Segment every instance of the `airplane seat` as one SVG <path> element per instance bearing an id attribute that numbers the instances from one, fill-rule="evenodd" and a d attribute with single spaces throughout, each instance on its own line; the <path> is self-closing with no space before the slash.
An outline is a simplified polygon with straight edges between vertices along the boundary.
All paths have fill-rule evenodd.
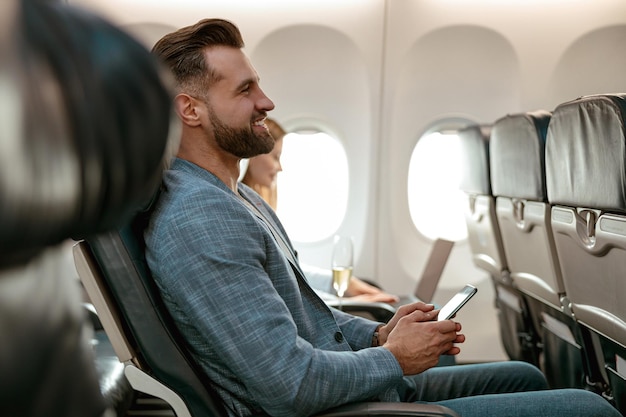
<path id="1" fill-rule="evenodd" d="M 563 311 L 561 300 L 565 293 L 550 223 L 550 207 L 547 201 L 545 173 L 545 144 L 551 112 L 539 110 L 530 112 L 507 115 L 494 122 L 491 133 L 490 148 L 491 181 L 496 203 L 496 213 L 511 280 L 524 296 L 539 344 L 540 366 L 552 388 L 572 387 L 585 388 L 585 357 L 579 341 L 578 328 L 571 316 Z"/>
<path id="2" fill-rule="evenodd" d="M 133 221 L 116 231 L 112 231 L 78 242 L 74 247 L 75 262 L 79 275 L 97 310 L 103 325 L 112 342 L 119 360 L 125 363 L 125 373 L 134 389 L 164 400 L 169 404 L 178 417 L 228 416 L 215 387 L 192 356 L 162 300 L 157 285 L 153 280 L 145 259 L 144 250 L 143 231 L 147 225 L 150 213 L 148 209 L 138 212 Z M 321 416 L 374 416 L 378 415 L 459 417 L 456 413 L 444 407 L 424 404 L 390 403 L 351 403 L 318 415 Z"/>
<path id="3" fill-rule="evenodd" d="M 143 255 L 143 239 L 137 238 L 147 223 L 148 216 L 141 212 L 132 223 L 120 229 L 79 242 L 74 247 L 74 256 L 79 276 L 97 311 L 103 326 L 111 341 L 119 362 L 124 363 L 124 372 L 134 390 L 162 399 L 169 404 L 178 416 L 205 415 L 224 415 L 225 411 L 215 397 L 204 388 L 209 381 L 187 364 L 191 359 L 177 345 L 182 339 L 171 322 L 166 325 L 160 323 L 172 320 L 164 309 L 155 284 L 146 280 L 151 277 Z M 159 384 L 157 377 L 167 380 L 167 385 Z M 146 369 L 155 374 L 154 379 L 146 373 Z"/>
<path id="4" fill-rule="evenodd" d="M 546 151 L 546 172 L 548 199 L 552 206 L 552 227 L 566 294 L 564 304 L 570 308 L 573 316 L 581 326 L 590 362 L 597 361 L 597 374 L 591 375 L 592 381 L 603 388 L 605 397 L 613 400 L 619 410 L 626 415 L 626 305 L 624 301 L 626 258 L 626 94 L 600 94 L 581 97 L 559 105 L 554 111 L 549 127 Z"/>
<path id="5" fill-rule="evenodd" d="M 521 360 L 538 365 L 537 343 L 526 304 L 519 290 L 512 285 L 495 210 L 495 200 L 492 193 L 490 174 L 489 148 L 491 125 L 471 125 L 462 129 L 458 133 L 461 147 L 462 165 L 463 170 L 460 188 L 467 196 L 465 215 L 468 232 L 468 239 L 474 264 L 489 274 L 496 292 L 495 300 L 500 327 L 501 339 L 506 352 L 510 359 Z"/>
<path id="6" fill-rule="evenodd" d="M 159 182 L 167 142 L 171 109 L 171 97 L 154 56 L 135 40 L 106 21 L 88 12 L 57 2 L 28 1 L 18 2 L 2 1 L 0 48 L 0 103 L 3 119 L 0 129 L 0 282 L 0 328 L 3 334 L 0 349 L 0 415 L 39 417 L 112 417 L 124 405 L 131 390 L 116 384 L 115 365 L 105 351 L 105 340 L 98 346 L 90 345 L 91 324 L 82 305 L 81 288 L 74 271 L 67 269 L 65 242 L 115 227 L 125 220 L 134 201 Z M 13 13 L 5 14 L 8 5 L 14 3 Z M 16 52 L 9 55 L 5 42 Z"/>

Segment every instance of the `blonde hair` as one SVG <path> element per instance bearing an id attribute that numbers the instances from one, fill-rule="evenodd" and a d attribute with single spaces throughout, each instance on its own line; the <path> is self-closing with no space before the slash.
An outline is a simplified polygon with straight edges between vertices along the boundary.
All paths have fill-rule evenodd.
<path id="1" fill-rule="evenodd" d="M 275 211 L 277 207 L 277 197 L 278 193 L 276 183 L 271 187 L 261 185 L 252 180 L 250 173 L 247 169 L 247 163 L 245 165 L 246 173 L 242 172 L 242 178 L 241 182 L 254 189 Z M 278 122 L 273 119 L 267 118 L 265 122 L 270 133 L 276 142 L 281 141 L 287 133 Z"/>
<path id="2" fill-rule="evenodd" d="M 275 140 L 275 141 L 282 140 L 282 139 L 287 133 L 274 119 L 268 118 L 264 121 L 267 126 L 270 133 Z"/>

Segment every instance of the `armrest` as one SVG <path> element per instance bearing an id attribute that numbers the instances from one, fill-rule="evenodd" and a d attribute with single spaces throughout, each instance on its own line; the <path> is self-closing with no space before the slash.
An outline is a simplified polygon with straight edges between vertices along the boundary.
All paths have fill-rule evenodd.
<path id="1" fill-rule="evenodd" d="M 368 302 L 347 300 L 345 298 L 341 303 L 341 310 L 348 313 L 356 315 L 362 315 L 358 313 L 366 313 L 375 320 L 380 322 L 385 323 L 395 314 L 395 308 L 388 304 L 379 302 Z M 326 303 L 332 307 L 339 308 L 339 300 L 331 300 Z"/>
<path id="2" fill-rule="evenodd" d="M 316 417 L 349 417 L 372 416 L 397 416 L 430 417 L 461 417 L 456 412 L 446 407 L 432 404 L 425 404 L 393 402 L 364 402 L 349 404 L 331 409 L 315 416 Z"/>

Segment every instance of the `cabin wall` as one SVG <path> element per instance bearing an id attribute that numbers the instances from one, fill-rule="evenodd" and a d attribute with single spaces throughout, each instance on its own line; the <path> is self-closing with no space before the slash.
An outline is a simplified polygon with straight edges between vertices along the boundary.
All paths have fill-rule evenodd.
<path id="1" fill-rule="evenodd" d="M 350 184 L 348 214 L 339 232 L 354 235 L 357 245 L 357 275 L 373 278 L 391 292 L 402 293 L 414 288 L 432 243 L 414 228 L 408 211 L 407 176 L 410 155 L 419 137 L 430 129 L 454 121 L 489 123 L 508 113 L 539 109 L 552 110 L 557 104 L 585 94 L 626 91 L 626 53 L 626 3 L 622 0 L 511 0 L 506 2 L 491 0 L 369 0 L 229 1 L 178 0 L 172 3 L 143 0 L 72 0 L 68 2 L 93 8 L 140 37 L 149 46 L 171 29 L 190 24 L 204 17 L 222 17 L 234 21 L 242 30 L 249 54 L 260 75 L 261 85 L 277 106 L 272 115 L 288 128 L 303 119 L 328 128 L 344 141 L 349 161 Z M 487 275 L 473 266 L 467 242 L 459 242 L 454 248 L 435 301 L 442 303 L 466 282 L 479 286 L 479 294 L 463 311 L 464 332 L 469 336 L 461 357 L 466 362 L 505 358 L 494 338 L 498 338 L 492 288 Z M 297 244 L 302 260 L 325 267 L 330 261 L 331 239 L 316 244 Z M 425 205 L 433 197 L 424 196 Z"/>

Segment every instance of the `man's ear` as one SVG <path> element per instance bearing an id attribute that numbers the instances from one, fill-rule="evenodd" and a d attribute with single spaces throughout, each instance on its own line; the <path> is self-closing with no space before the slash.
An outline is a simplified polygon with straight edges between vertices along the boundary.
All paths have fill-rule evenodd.
<path id="1" fill-rule="evenodd" d="M 197 108 L 198 101 L 187 94 L 181 93 L 176 96 L 174 100 L 174 104 L 176 112 L 183 123 L 190 126 L 195 127 L 201 125 L 200 114 Z"/>

